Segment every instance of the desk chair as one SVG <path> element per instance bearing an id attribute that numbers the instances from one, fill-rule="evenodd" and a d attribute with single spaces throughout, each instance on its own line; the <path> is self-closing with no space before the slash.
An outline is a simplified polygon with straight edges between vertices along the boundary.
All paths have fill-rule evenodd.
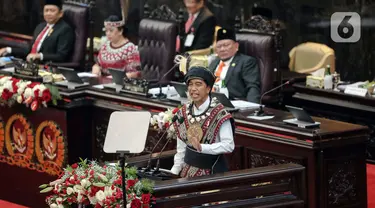
<path id="1" fill-rule="evenodd" d="M 335 53 L 333 49 L 323 44 L 316 43 L 312 42 L 307 42 L 299 45 L 293 48 L 289 53 L 290 60 L 289 65 L 289 70 L 299 73 L 312 73 L 322 68 L 326 68 L 327 65 L 330 65 L 331 73 L 335 72 Z"/>

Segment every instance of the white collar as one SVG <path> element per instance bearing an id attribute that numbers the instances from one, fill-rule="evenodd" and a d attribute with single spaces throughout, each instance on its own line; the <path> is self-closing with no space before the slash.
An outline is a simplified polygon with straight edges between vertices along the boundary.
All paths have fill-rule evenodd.
<path id="1" fill-rule="evenodd" d="M 189 17 L 190 19 L 192 15 L 194 16 L 194 21 L 200 13 L 200 11 L 196 12 L 195 14 L 191 14 L 189 12 Z"/>
<path id="2" fill-rule="evenodd" d="M 233 61 L 234 57 L 234 56 L 229 59 L 230 60 L 224 61 L 225 66 L 229 66 L 232 61 Z M 222 62 L 223 62 L 223 61 L 222 60 Z"/>
<path id="3" fill-rule="evenodd" d="M 210 101 L 210 96 L 208 96 L 208 97 L 204 103 L 202 104 L 197 108 L 195 104 L 193 105 L 194 109 L 194 112 L 199 112 L 203 111 L 209 107 Z"/>

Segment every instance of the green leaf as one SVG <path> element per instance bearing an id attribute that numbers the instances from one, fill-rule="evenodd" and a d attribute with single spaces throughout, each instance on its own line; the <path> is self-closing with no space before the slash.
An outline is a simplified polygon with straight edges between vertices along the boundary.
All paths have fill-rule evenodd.
<path id="1" fill-rule="evenodd" d="M 72 172 L 73 170 L 73 168 L 72 167 L 68 165 L 66 169 L 68 172 Z"/>
<path id="2" fill-rule="evenodd" d="M 40 193 L 45 193 L 49 192 L 53 190 L 53 187 L 48 187 L 40 191 Z"/>
<path id="3" fill-rule="evenodd" d="M 93 183 L 93 186 L 100 187 L 105 187 L 105 184 L 103 183 Z"/>
<path id="4" fill-rule="evenodd" d="M 49 84 L 45 85 L 46 87 L 47 88 L 50 90 L 51 96 L 52 101 L 53 105 L 57 105 L 57 100 L 61 100 L 62 99 L 60 95 L 59 91 L 57 87 Z"/>
<path id="5" fill-rule="evenodd" d="M 46 184 L 43 184 L 39 186 L 39 188 L 44 189 L 48 187 L 50 185 Z"/>
<path id="6" fill-rule="evenodd" d="M 153 191 L 154 185 L 155 185 L 154 181 L 152 181 L 148 179 L 142 179 L 141 181 L 142 187 L 142 191 L 145 193 L 152 193 Z"/>

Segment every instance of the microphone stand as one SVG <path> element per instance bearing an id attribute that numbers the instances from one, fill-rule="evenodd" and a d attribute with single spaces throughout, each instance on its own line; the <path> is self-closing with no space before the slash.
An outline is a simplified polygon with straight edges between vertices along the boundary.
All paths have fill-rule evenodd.
<path id="1" fill-rule="evenodd" d="M 155 145 L 150 154 L 147 166 L 144 171 L 145 172 L 149 171 L 151 168 L 151 160 L 152 154 L 155 150 L 159 143 L 160 143 L 164 136 L 167 132 L 167 129 L 162 135 Z"/>
<path id="2" fill-rule="evenodd" d="M 168 138 L 168 139 L 161 150 L 158 156 L 156 167 L 154 172 L 152 173 L 155 174 L 160 173 L 159 169 L 160 167 L 160 160 L 161 156 L 167 145 L 170 141 L 173 138 L 172 137 Z M 179 124 L 182 124 L 184 121 L 184 119 L 180 120 L 178 117 L 178 116 L 175 115 L 172 120 L 172 122 L 176 122 L 178 119 Z"/>
<path id="3" fill-rule="evenodd" d="M 260 106 L 258 111 L 255 111 L 253 115 L 256 116 L 262 117 L 263 116 L 268 116 L 273 115 L 273 114 L 265 112 L 262 105 L 262 101 L 263 97 L 271 92 L 272 92 L 282 87 L 291 83 L 292 83 L 292 80 L 290 80 L 288 81 L 283 84 L 279 85 L 279 86 L 268 91 L 263 94 L 260 99 Z"/>
<path id="4" fill-rule="evenodd" d="M 162 154 L 166 147 L 169 143 L 172 137 L 170 137 L 165 144 L 161 150 L 158 156 L 156 167 L 153 173 L 153 175 L 160 173 L 159 169 L 160 167 L 160 159 Z"/>

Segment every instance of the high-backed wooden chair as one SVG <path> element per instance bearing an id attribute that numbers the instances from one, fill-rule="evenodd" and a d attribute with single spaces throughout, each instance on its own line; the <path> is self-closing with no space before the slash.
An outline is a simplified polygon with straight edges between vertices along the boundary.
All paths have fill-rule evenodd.
<path id="1" fill-rule="evenodd" d="M 270 90 L 277 85 L 281 84 L 280 55 L 280 50 L 282 47 L 282 37 L 280 34 L 281 29 L 278 21 L 275 22 L 274 32 L 267 32 L 245 28 L 241 27 L 245 25 L 237 15 L 236 19 L 235 28 L 237 32 L 236 37 L 239 44 L 239 51 L 244 54 L 251 56 L 257 59 L 260 72 L 261 82 L 261 96 Z M 278 91 L 267 94 L 262 98 L 261 102 L 266 104 L 269 103 L 274 103 L 278 101 Z"/>
<path id="2" fill-rule="evenodd" d="M 90 9 L 88 4 L 84 4 L 71 1 L 66 1 L 63 5 L 64 16 L 63 17 L 66 22 L 72 27 L 75 33 L 75 41 L 73 50 L 70 61 L 65 63 L 61 63 L 55 64 L 58 66 L 73 68 L 80 71 L 84 70 L 84 64 L 86 52 L 86 48 L 88 35 L 89 25 L 89 11 Z"/>
<path id="3" fill-rule="evenodd" d="M 175 72 L 168 72 L 174 65 L 173 61 L 176 54 L 176 40 L 175 38 L 178 34 L 178 24 L 176 15 L 166 6 L 164 5 L 151 12 L 148 11 L 148 7 L 146 6 L 144 15 L 145 17 L 140 23 L 139 27 L 138 48 L 140 55 L 142 66 L 142 78 L 149 80 L 158 80 L 162 82 L 166 82 L 174 79 Z"/>

